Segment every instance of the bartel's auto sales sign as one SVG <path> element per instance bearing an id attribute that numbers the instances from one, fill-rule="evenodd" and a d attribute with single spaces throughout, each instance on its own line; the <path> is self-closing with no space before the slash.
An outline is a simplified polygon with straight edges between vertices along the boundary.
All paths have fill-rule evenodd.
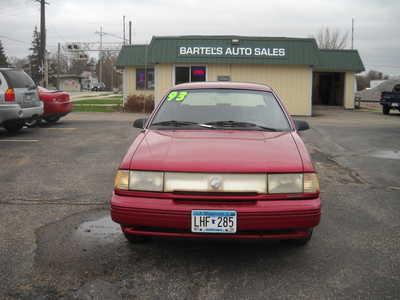
<path id="1" fill-rule="evenodd" d="M 233 57 L 237 56 L 268 57 L 285 57 L 287 52 L 285 48 L 265 48 L 233 47 L 206 47 L 208 46 L 200 47 L 186 47 L 182 46 L 178 48 L 178 55 L 181 56 L 227 56 Z"/>

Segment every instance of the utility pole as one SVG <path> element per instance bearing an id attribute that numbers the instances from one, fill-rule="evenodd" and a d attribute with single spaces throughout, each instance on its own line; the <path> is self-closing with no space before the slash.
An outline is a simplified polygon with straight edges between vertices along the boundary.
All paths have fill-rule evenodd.
<path id="1" fill-rule="evenodd" d="M 123 45 L 125 45 L 126 37 L 125 30 L 126 26 L 125 21 L 125 14 L 123 17 Z"/>
<path id="2" fill-rule="evenodd" d="M 42 73 L 42 85 L 45 87 L 49 86 L 48 85 L 48 71 L 46 59 L 46 31 L 45 10 L 45 5 L 49 3 L 44 0 L 36 0 L 36 2 L 40 3 L 40 51 L 39 56 L 40 66 Z"/>
<path id="3" fill-rule="evenodd" d="M 62 44 L 58 43 L 57 61 L 57 90 L 60 90 L 60 78 L 59 80 L 60 74 L 60 59 L 61 45 Z"/>
<path id="4" fill-rule="evenodd" d="M 354 18 L 352 18 L 352 32 L 351 45 L 351 49 L 354 49 Z"/>
<path id="5" fill-rule="evenodd" d="M 101 84 L 102 81 L 102 65 L 103 55 L 102 42 L 103 38 L 103 34 L 102 25 L 100 28 L 100 49 L 99 56 L 100 54 L 99 69 L 99 80 Z"/>
<path id="6" fill-rule="evenodd" d="M 43 72 L 43 87 L 47 87 L 45 78 L 46 68 L 45 66 L 46 62 L 46 36 L 45 15 L 45 4 L 46 6 L 45 0 L 41 0 L 40 5 L 41 5 L 41 9 L 40 30 L 40 37 L 41 35 L 40 42 L 40 60 Z"/>
<path id="7" fill-rule="evenodd" d="M 100 26 L 100 31 L 98 32 L 97 30 L 95 33 L 100 35 L 99 52 L 99 74 L 98 78 L 100 83 L 102 82 L 102 69 L 103 51 L 103 35 L 107 34 L 103 32 L 103 28 L 104 27 Z"/>
<path id="8" fill-rule="evenodd" d="M 129 21 L 129 45 L 133 44 L 132 43 L 132 21 Z"/>

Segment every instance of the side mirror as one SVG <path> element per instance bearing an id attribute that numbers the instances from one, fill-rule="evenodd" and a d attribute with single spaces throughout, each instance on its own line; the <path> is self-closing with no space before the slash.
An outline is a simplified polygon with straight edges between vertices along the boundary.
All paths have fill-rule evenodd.
<path id="1" fill-rule="evenodd" d="M 147 118 L 142 118 L 144 119 L 136 119 L 133 123 L 133 127 L 143 129 L 145 124 L 146 124 L 147 120 Z"/>
<path id="2" fill-rule="evenodd" d="M 310 128 L 308 122 L 300 120 L 295 120 L 296 129 L 299 131 L 309 130 L 308 129 Z"/>

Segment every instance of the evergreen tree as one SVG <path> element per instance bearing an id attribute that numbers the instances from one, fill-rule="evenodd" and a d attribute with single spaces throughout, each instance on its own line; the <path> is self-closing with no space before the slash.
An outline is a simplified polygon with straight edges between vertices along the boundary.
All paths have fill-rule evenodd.
<path id="1" fill-rule="evenodd" d="M 40 54 L 40 31 L 39 33 L 36 26 L 33 33 L 32 47 L 28 49 L 31 51 L 31 55 L 29 55 L 30 73 L 30 75 L 35 83 L 37 84 L 41 81 L 42 75 L 40 63 L 39 52 Z"/>
<path id="2" fill-rule="evenodd" d="M 1 40 L 0 41 L 0 66 L 8 66 L 8 63 L 7 58 L 5 54 L 5 53 Z"/>

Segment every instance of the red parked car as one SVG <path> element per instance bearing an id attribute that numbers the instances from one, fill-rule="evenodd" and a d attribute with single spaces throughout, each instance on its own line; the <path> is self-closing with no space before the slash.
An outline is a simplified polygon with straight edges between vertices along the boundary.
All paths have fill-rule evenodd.
<path id="1" fill-rule="evenodd" d="M 314 227 L 320 223 L 321 207 L 319 181 L 308 152 L 297 131 L 310 128 L 305 121 L 294 121 L 289 115 L 275 93 L 270 87 L 258 84 L 223 82 L 202 82 L 177 85 L 164 97 L 148 119 L 135 120 L 134 126 L 142 129 L 124 157 L 115 178 L 114 192 L 111 201 L 111 215 L 113 220 L 121 225 L 122 230 L 129 242 L 139 242 L 150 236 L 167 236 L 197 238 L 285 239 L 303 245 L 310 240 Z"/>
<path id="2" fill-rule="evenodd" d="M 64 91 L 54 90 L 49 90 L 42 87 L 38 87 L 39 97 L 42 102 L 43 102 L 44 106 L 44 113 L 42 117 L 46 122 L 50 123 L 54 123 L 58 121 L 62 117 L 66 115 L 71 112 L 72 108 L 72 103 L 70 100 L 70 95 Z"/>

